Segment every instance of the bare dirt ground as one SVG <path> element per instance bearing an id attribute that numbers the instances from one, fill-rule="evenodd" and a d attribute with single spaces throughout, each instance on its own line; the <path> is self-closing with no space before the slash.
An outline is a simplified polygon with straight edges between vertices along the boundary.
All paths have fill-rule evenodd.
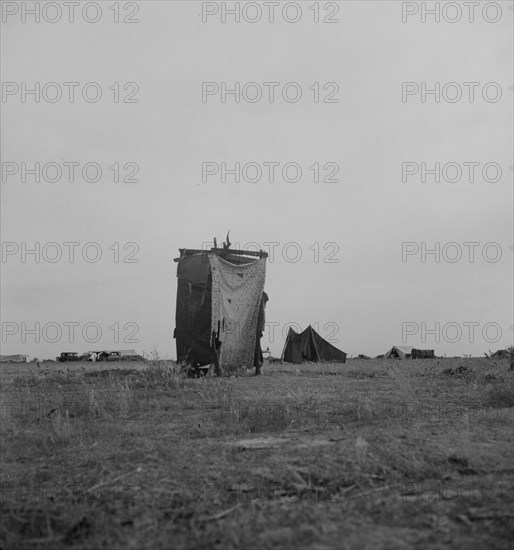
<path id="1" fill-rule="evenodd" d="M 1 368 L 1 506 L 0 545 L 1 549 L 168 549 L 229 548 L 362 549 L 503 549 L 512 548 L 514 521 L 514 431 L 514 375 L 507 360 L 494 361 L 483 358 L 406 361 L 350 360 L 345 364 L 264 366 L 262 377 L 182 379 L 172 362 L 100 364 L 56 364 Z"/>

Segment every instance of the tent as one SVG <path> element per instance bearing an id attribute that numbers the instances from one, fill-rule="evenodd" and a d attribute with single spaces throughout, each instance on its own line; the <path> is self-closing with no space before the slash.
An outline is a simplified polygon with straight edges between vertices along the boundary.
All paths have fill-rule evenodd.
<path id="1" fill-rule="evenodd" d="M 491 355 L 492 358 L 503 359 L 512 357 L 511 356 L 511 352 L 510 352 L 506 349 L 502 349 L 498 350 Z"/>
<path id="2" fill-rule="evenodd" d="M 0 355 L 0 362 L 4 363 L 26 363 L 27 361 L 27 356 L 18 354 L 16 355 Z"/>
<path id="3" fill-rule="evenodd" d="M 334 346 L 324 339 L 309 325 L 303 332 L 298 333 L 290 327 L 286 340 L 282 354 L 282 360 L 291 363 L 301 363 L 306 361 L 317 362 L 340 362 L 345 363 L 347 354 Z"/>
<path id="4" fill-rule="evenodd" d="M 409 359 L 434 358 L 435 356 L 434 350 L 423 350 L 405 346 L 393 346 L 389 351 L 384 354 L 384 358 L 389 359 Z"/>
<path id="5" fill-rule="evenodd" d="M 264 290 L 267 252 L 230 250 L 228 244 L 221 247 L 208 250 L 180 249 L 180 257 L 175 259 L 177 266 L 177 278 L 176 327 L 174 333 L 177 349 L 177 360 L 198 367 L 214 363 L 217 374 L 231 374 L 255 365 L 258 374 L 263 361 L 260 340 L 264 331 L 264 310 L 268 298 Z"/>
<path id="6" fill-rule="evenodd" d="M 413 347 L 401 346 L 393 346 L 389 351 L 384 354 L 384 358 L 387 359 L 393 358 L 398 359 L 406 359 L 411 358 L 412 351 Z"/>

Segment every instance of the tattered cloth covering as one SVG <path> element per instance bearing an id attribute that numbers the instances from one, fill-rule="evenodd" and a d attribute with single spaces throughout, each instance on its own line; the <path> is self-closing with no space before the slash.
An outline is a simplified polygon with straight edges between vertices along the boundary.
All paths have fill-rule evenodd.
<path id="1" fill-rule="evenodd" d="M 221 344 L 219 355 L 219 361 L 221 369 L 230 372 L 253 366 L 257 334 L 257 328 L 259 313 L 265 280 L 266 259 L 262 258 L 246 264 L 235 265 L 215 255 L 209 255 L 209 259 L 212 276 L 212 295 L 211 330 L 216 333 Z"/>

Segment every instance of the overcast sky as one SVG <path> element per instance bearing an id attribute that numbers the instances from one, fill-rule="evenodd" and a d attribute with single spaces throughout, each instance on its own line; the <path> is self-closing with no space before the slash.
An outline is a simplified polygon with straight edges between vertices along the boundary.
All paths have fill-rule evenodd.
<path id="1" fill-rule="evenodd" d="M 419 8 L 435 2 L 299 2 L 286 8 L 281 1 L 272 24 L 265 5 L 259 22 L 256 7 L 242 1 L 240 23 L 221 7 L 234 8 L 235 2 L 157 1 L 101 2 L 84 9 L 84 1 L 76 9 L 73 23 L 64 4 L 40 2 L 39 24 L 29 12 L 35 2 L 4 2 L 1 32 L 2 122 L 2 353 L 54 358 L 62 351 L 133 348 L 175 358 L 176 262 L 180 247 L 200 248 L 215 237 L 222 242 L 228 230 L 234 244 L 255 243 L 272 254 L 267 265 L 268 327 L 261 344 L 280 356 L 289 322 L 303 329 L 310 323 L 347 354 L 379 355 L 395 344 L 435 349 L 441 355 L 481 354 L 512 344 L 513 298 L 513 45 L 512 1 L 485 9 L 482 1 L 472 16 L 462 2 L 441 11 L 439 22 Z M 220 95 L 224 84 L 233 90 L 237 81 L 240 95 Z M 242 170 L 239 183 L 231 172 L 238 162 Z M 439 162 L 439 181 L 422 167 L 432 171 Z M 75 163 L 75 181 L 70 183 L 70 163 Z M 39 180 L 30 172 L 40 162 Z M 424 246 L 440 253 L 423 256 Z M 440 95 L 420 93 L 437 87 Z M 270 165 L 275 169 L 274 182 L 269 182 Z"/>

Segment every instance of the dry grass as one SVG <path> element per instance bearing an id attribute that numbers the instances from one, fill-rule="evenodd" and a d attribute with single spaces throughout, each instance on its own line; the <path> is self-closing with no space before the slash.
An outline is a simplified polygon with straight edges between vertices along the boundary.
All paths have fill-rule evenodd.
<path id="1" fill-rule="evenodd" d="M 262 377 L 186 379 L 174 363 L 154 361 L 147 370 L 136 370 L 128 363 L 111 372 L 71 372 L 15 378 L 3 383 L 1 435 L 2 485 L 1 549 L 85 549 L 294 548 L 316 550 L 327 548 L 375 549 L 398 548 L 511 548 L 514 513 L 512 453 L 513 448 L 514 376 L 507 360 L 492 362 L 486 359 L 442 359 L 413 361 L 353 360 L 343 365 L 276 365 L 265 368 Z"/>

